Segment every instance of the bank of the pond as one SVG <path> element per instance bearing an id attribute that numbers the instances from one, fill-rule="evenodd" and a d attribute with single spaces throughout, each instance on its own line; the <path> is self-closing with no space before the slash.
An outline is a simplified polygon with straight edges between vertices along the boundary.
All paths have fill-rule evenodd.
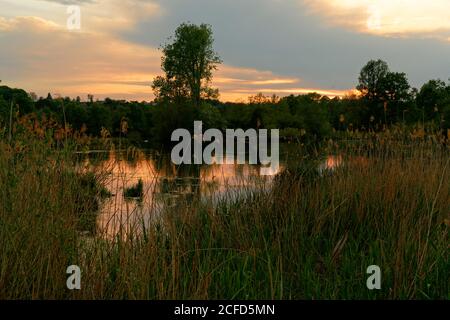
<path id="1" fill-rule="evenodd" d="M 89 238 L 89 246 L 80 246 L 79 217 L 78 211 L 84 188 L 78 181 L 66 173 L 74 168 L 73 151 L 55 152 L 41 141 L 0 142 L 0 204 L 0 298 L 93 299 L 411 299 L 448 299 L 448 222 L 450 210 L 450 184 L 449 151 L 430 140 L 411 140 L 408 147 L 399 148 L 399 142 L 381 134 L 371 144 L 343 146 L 329 140 L 326 152 L 343 156 L 332 174 L 314 174 L 310 166 L 290 164 L 272 179 L 271 189 L 258 184 L 250 188 L 246 179 L 225 185 L 223 196 L 215 201 L 209 201 L 195 193 L 193 197 L 174 197 L 174 193 L 165 196 L 163 192 L 151 193 L 155 197 L 163 197 L 159 217 L 154 223 L 141 226 L 140 233 L 126 232 L 106 240 L 101 237 Z M 66 288 L 66 267 L 75 264 L 82 268 L 82 290 L 70 291 Z M 378 264 L 382 272 L 382 290 L 367 290 L 367 267 Z M 100 181 L 107 181 L 111 168 L 100 165 L 95 173 Z M 152 171 L 171 170 L 164 162 L 155 162 Z M 156 179 L 160 185 L 172 190 L 171 180 Z M 238 197 L 233 196 L 236 188 L 246 191 Z M 221 189 L 213 183 L 207 183 L 204 188 Z M 114 206 L 119 207 L 118 199 L 124 199 L 116 194 Z M 139 171 L 139 162 L 129 163 Z M 204 173 L 205 177 L 219 176 L 213 173 Z M 123 221 L 133 218 L 124 214 Z"/>

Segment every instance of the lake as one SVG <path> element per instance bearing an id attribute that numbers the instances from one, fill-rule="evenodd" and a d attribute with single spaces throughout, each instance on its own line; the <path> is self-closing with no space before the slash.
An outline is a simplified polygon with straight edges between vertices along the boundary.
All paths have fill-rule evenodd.
<path id="1" fill-rule="evenodd" d="M 247 164 L 223 164 L 195 166 L 176 166 L 170 160 L 170 156 L 153 151 L 118 152 L 97 151 L 82 154 L 80 164 L 86 170 L 97 172 L 106 172 L 103 183 L 113 196 L 101 200 L 99 214 L 97 220 L 97 231 L 99 235 L 110 238 L 120 234 L 139 234 L 154 221 L 160 218 L 164 211 L 175 211 L 176 207 L 190 202 L 194 199 L 216 203 L 222 199 L 233 200 L 252 191 L 270 188 L 274 177 L 284 170 L 289 161 L 301 161 L 301 156 L 297 154 L 286 153 L 281 157 L 279 169 L 265 176 L 260 176 L 260 166 Z M 318 164 L 318 172 L 336 168 L 342 163 L 342 158 L 338 156 L 328 156 Z M 143 196 L 139 198 L 124 198 L 124 190 L 137 184 L 140 179 L 143 183 Z"/>

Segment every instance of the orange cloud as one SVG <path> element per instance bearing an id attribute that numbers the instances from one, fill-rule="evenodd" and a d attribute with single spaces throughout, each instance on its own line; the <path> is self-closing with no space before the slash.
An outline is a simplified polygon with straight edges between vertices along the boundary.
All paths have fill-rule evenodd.
<path id="1" fill-rule="evenodd" d="M 302 86 L 303 80 L 298 78 L 288 77 L 277 75 L 270 71 L 263 71 L 247 68 L 239 68 L 226 65 L 220 67 L 212 84 L 220 88 L 221 95 L 221 99 L 227 101 L 247 101 L 248 97 L 258 93 L 262 93 L 266 95 L 271 95 L 275 94 L 280 96 L 284 96 L 292 94 L 302 94 L 314 92 L 332 97 L 339 96 L 343 96 L 348 93 L 348 90 L 331 90 L 316 88 L 311 88 Z"/>
<path id="2" fill-rule="evenodd" d="M 88 94 L 92 94 L 102 97 L 108 96 L 130 98 L 135 97 L 152 99 L 151 84 L 152 78 L 160 72 L 160 52 L 156 49 L 130 43 L 102 34 L 78 32 L 71 32 L 48 21 L 33 17 L 20 17 L 12 19 L 0 19 L 0 38 L 2 49 L 0 56 L 2 63 L 0 67 L 0 72 L 5 83 L 37 92 L 40 96 L 49 92 L 72 96 L 80 96 L 84 97 Z"/>
<path id="3" fill-rule="evenodd" d="M 88 94 L 93 94 L 97 98 L 109 98 L 134 100 L 153 100 L 151 85 L 153 78 L 160 73 L 160 60 L 161 52 L 155 48 L 131 43 L 115 38 L 107 33 L 85 32 L 71 32 L 51 21 L 35 17 L 17 17 L 10 19 L 0 18 L 0 44 L 3 48 L 0 52 L 0 73 L 5 84 L 35 92 L 43 97 L 49 92 L 66 96 L 86 98 Z M 302 79 L 287 77 L 267 71 L 229 66 L 225 64 L 220 66 L 215 75 L 213 85 L 220 89 L 222 100 L 232 101 L 247 100 L 248 96 L 259 93 L 283 95 L 305 93 L 313 91 L 326 95 L 335 96 L 345 94 L 340 91 L 302 88 Z"/>

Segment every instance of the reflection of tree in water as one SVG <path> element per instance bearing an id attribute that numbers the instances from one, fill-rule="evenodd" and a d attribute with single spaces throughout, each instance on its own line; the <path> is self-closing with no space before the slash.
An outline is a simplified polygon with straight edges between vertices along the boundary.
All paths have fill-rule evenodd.
<path id="1" fill-rule="evenodd" d="M 171 176 L 174 174 L 172 166 L 170 160 L 170 155 L 166 154 L 158 154 L 160 153 L 156 154 L 150 155 L 150 160 L 154 163 L 154 167 L 158 176 Z"/>
<path id="2" fill-rule="evenodd" d="M 200 166 L 194 165 L 185 165 L 177 166 L 170 162 L 170 161 L 159 161 L 158 171 L 158 185 L 156 189 L 164 198 L 167 205 L 171 207 L 192 202 L 200 197 Z"/>
<path id="3" fill-rule="evenodd" d="M 123 158 L 123 160 L 125 160 L 127 165 L 131 168 L 136 168 L 138 164 L 139 160 L 140 161 L 139 157 L 134 156 L 127 153 Z M 115 158 L 120 160 L 120 158 L 117 157 Z M 121 155 L 119 154 L 118 156 L 120 157 Z"/>
<path id="4" fill-rule="evenodd" d="M 159 179 L 159 189 L 161 193 L 178 195 L 191 194 L 195 195 L 199 193 L 199 188 L 200 182 L 198 178 L 190 177 L 173 177 L 171 178 L 165 177 Z"/>
<path id="5" fill-rule="evenodd" d="M 111 235 L 115 235 L 122 226 L 127 230 L 139 229 L 142 224 L 146 225 L 166 212 L 171 213 L 176 212 L 178 207 L 187 206 L 195 206 L 199 202 L 208 202 L 217 203 L 223 199 L 235 199 L 245 193 L 250 192 L 260 183 L 266 180 L 259 178 L 259 166 L 230 164 L 200 165 L 174 165 L 171 160 L 170 154 L 160 153 L 156 151 L 138 152 L 137 157 L 127 152 L 120 153 L 112 151 L 101 154 L 97 159 L 108 159 L 99 162 L 99 167 L 93 169 L 110 168 L 106 187 L 115 195 L 101 204 L 101 212 L 98 219 L 99 229 L 104 231 Z M 136 184 L 141 178 L 143 182 L 144 193 L 141 202 L 134 199 L 129 200 L 123 197 L 123 190 Z M 93 160 L 96 156 L 92 155 L 89 160 Z"/>

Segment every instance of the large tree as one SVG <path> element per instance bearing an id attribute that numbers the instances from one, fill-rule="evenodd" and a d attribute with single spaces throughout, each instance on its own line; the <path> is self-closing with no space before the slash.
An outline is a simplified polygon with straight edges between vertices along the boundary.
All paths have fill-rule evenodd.
<path id="1" fill-rule="evenodd" d="M 408 104 L 411 100 L 411 88 L 405 73 L 390 72 L 388 65 L 384 60 L 370 60 L 362 69 L 359 78 L 359 83 L 357 88 L 361 93 L 363 97 L 368 103 L 370 116 L 374 116 L 376 121 L 393 122 L 398 121 L 404 116 L 404 112 L 408 109 Z"/>
<path id="2" fill-rule="evenodd" d="M 357 87 L 361 94 L 370 101 L 376 101 L 380 99 L 382 95 L 383 89 L 382 87 L 383 81 L 389 72 L 389 68 L 387 63 L 382 60 L 371 60 L 363 67 L 360 73 L 359 79 L 359 83 Z"/>
<path id="3" fill-rule="evenodd" d="M 395 122 L 405 119 L 405 113 L 409 111 L 412 99 L 411 92 L 411 88 L 405 73 L 389 72 L 382 80 L 380 85 L 381 91 L 380 95 L 383 102 L 385 118 L 385 121 Z"/>
<path id="4" fill-rule="evenodd" d="M 171 42 L 162 48 L 163 54 L 161 67 L 166 75 L 155 78 L 152 85 L 156 99 L 173 101 L 179 99 L 190 99 L 196 106 L 200 105 L 202 98 L 217 98 L 218 94 L 218 90 L 212 89 L 210 85 L 212 78 L 212 73 L 222 61 L 213 48 L 213 35 L 211 27 L 205 24 L 199 25 L 183 23 L 177 29 L 174 37 Z"/>
<path id="5" fill-rule="evenodd" d="M 381 91 L 380 96 L 384 101 L 397 102 L 407 102 L 410 98 L 410 90 L 411 88 L 405 73 L 390 72 L 381 80 L 380 87 Z"/>

